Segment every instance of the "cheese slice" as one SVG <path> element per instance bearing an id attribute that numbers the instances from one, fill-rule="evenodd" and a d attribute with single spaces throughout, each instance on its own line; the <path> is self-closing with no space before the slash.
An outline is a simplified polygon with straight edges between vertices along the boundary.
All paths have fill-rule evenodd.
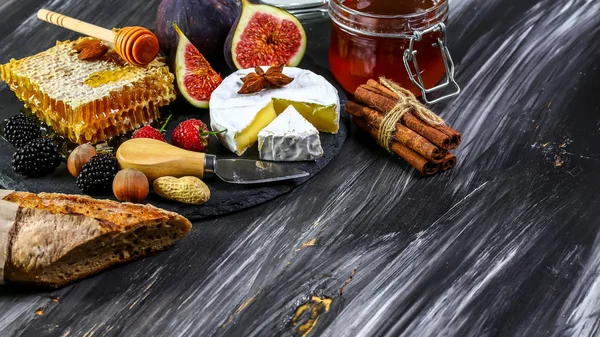
<path id="1" fill-rule="evenodd" d="M 285 67 L 283 73 L 294 79 L 291 83 L 281 88 L 264 90 L 253 94 L 237 94 L 243 84 L 241 78 L 254 71 L 254 69 L 239 70 L 226 78 L 217 89 L 213 92 L 209 103 L 210 109 L 211 128 L 213 131 L 228 130 L 218 135 L 220 142 L 232 152 L 241 155 L 258 140 L 258 132 L 268 125 L 280 114 L 291 105 L 295 107 L 297 111 L 320 131 L 332 133 L 337 133 L 339 126 L 340 104 L 337 90 L 323 77 L 307 70 L 293 67 Z M 269 68 L 263 67 L 265 71 Z"/>
<path id="2" fill-rule="evenodd" d="M 291 105 L 270 124 L 259 132 L 258 136 L 260 159 L 272 161 L 304 161 L 315 160 L 323 155 L 323 150 L 321 144 L 318 130 L 310 123 Z"/>

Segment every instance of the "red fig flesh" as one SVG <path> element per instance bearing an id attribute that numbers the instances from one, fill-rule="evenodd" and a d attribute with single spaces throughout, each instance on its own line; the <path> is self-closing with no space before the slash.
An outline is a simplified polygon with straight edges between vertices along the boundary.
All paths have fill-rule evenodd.
<path id="1" fill-rule="evenodd" d="M 208 108 L 210 96 L 215 89 L 221 84 L 222 80 L 221 76 L 211 67 L 209 63 L 198 50 L 188 39 L 179 28 L 176 24 L 172 24 L 179 37 L 179 41 L 175 56 L 175 75 L 178 88 L 183 97 L 191 104 L 200 108 Z"/>
<path id="2" fill-rule="evenodd" d="M 296 17 L 284 10 L 272 6 L 251 4 L 248 0 L 242 0 L 242 11 L 239 18 L 233 26 L 225 45 L 225 57 L 231 69 L 245 69 L 257 66 L 271 66 L 278 65 L 297 66 L 303 57 L 306 49 L 306 34 L 303 27 Z"/>

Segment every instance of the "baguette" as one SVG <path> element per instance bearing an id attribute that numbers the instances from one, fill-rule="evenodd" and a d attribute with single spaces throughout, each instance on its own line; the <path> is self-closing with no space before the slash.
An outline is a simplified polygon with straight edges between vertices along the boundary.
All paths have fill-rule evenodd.
<path id="1" fill-rule="evenodd" d="M 86 196 L 45 193 L 12 192 L 0 200 L 19 204 L 14 224 L 9 235 L 10 239 L 7 259 L 4 265 L 4 279 L 11 282 L 45 286 L 59 287 L 99 272 L 117 264 L 127 262 L 165 249 L 186 235 L 191 229 L 191 222 L 182 216 L 148 205 L 141 205 L 104 200 L 97 200 Z"/>

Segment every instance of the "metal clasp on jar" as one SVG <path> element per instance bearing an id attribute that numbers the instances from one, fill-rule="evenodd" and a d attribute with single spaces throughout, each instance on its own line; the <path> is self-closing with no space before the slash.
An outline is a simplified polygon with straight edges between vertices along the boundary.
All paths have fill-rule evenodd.
<path id="1" fill-rule="evenodd" d="M 443 23 L 439 23 L 422 31 L 415 31 L 410 39 L 409 48 L 404 51 L 403 61 L 410 79 L 416 87 L 422 91 L 422 99 L 429 104 L 433 104 L 458 95 L 461 91 L 460 87 L 454 77 L 454 64 L 450 54 L 445 44 L 446 27 Z M 437 38 L 437 46 L 441 51 L 446 73 L 445 72 L 446 79 L 444 82 L 432 88 L 425 88 L 418 64 L 417 59 L 417 51 L 414 50 L 414 43 L 422 40 L 423 35 L 428 34 L 435 33 L 440 32 L 442 36 Z M 427 95 L 447 88 L 450 86 L 455 87 L 454 91 L 450 93 L 432 100 L 427 99 Z M 416 79 L 410 65 L 411 60 L 416 72 Z"/>

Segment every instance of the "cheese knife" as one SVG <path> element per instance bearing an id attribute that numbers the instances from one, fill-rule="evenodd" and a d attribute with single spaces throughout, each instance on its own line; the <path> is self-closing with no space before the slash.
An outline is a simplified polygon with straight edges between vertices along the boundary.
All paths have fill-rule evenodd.
<path id="1" fill-rule="evenodd" d="M 287 166 L 264 161 L 243 159 L 218 159 L 213 155 L 185 150 L 174 146 L 162 141 L 146 138 L 136 138 L 124 142 L 117 150 L 116 157 L 122 169 L 131 168 L 141 171 L 151 181 L 163 176 L 172 176 L 176 177 L 189 176 L 196 176 L 203 179 L 210 178 L 215 175 L 225 182 L 237 184 L 253 184 L 264 183 L 301 178 L 310 175 L 307 172 Z"/>

